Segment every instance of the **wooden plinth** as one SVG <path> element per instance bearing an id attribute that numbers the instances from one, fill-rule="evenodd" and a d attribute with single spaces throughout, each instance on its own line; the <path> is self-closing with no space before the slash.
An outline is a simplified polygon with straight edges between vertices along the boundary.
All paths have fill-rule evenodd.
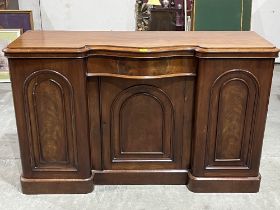
<path id="1" fill-rule="evenodd" d="M 21 176 L 21 180 L 22 192 L 25 194 L 62 194 L 60 193 L 67 194 L 83 194 L 92 192 L 94 188 L 93 179 L 94 175 L 87 179 L 27 179 Z"/>

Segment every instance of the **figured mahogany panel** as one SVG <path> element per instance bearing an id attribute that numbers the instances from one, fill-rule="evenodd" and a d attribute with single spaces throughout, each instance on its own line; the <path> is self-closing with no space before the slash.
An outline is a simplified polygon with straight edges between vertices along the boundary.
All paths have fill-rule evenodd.
<path id="1" fill-rule="evenodd" d="M 49 79 L 51 80 L 45 80 L 35 84 L 34 85 L 32 93 L 33 97 L 33 102 L 35 117 L 37 122 L 39 142 L 38 142 L 40 147 L 39 149 L 41 153 L 40 158 L 41 158 L 40 162 L 67 162 L 67 146 L 65 129 L 64 122 L 65 124 L 64 118 L 65 118 L 63 110 L 62 90 L 60 85 L 56 81 Z"/>
<path id="2" fill-rule="evenodd" d="M 120 120 L 120 138 L 122 141 L 120 142 L 121 150 L 121 154 L 125 154 L 162 153 L 163 147 L 163 132 L 164 128 L 163 109 L 159 101 L 155 97 L 150 95 L 146 93 L 141 93 L 130 97 L 123 103 L 119 114 Z M 158 123 L 157 121 L 161 122 L 163 123 Z M 150 144 L 151 141 L 154 144 Z"/>
<path id="3" fill-rule="evenodd" d="M 186 56 L 174 57 L 148 58 L 129 58 L 106 56 L 96 56 L 88 58 L 87 63 L 88 71 L 88 75 L 93 76 L 101 76 L 130 77 L 128 76 L 135 77 L 171 77 L 175 75 L 180 76 L 195 75 L 196 67 L 197 63 L 196 60 Z"/>
<path id="4" fill-rule="evenodd" d="M 75 118 L 73 108 L 73 92 L 72 87 L 67 78 L 57 72 L 50 70 L 40 70 L 30 75 L 26 80 L 24 84 L 24 89 L 27 123 L 29 127 L 30 144 L 30 151 L 32 155 L 32 160 L 33 170 L 38 170 L 42 169 L 49 170 L 59 167 L 65 167 L 65 170 L 76 170 L 77 160 L 75 128 Z"/>
<path id="5" fill-rule="evenodd" d="M 215 160 L 224 159 L 240 159 L 241 151 L 241 147 L 245 117 L 246 109 L 248 94 L 248 88 L 244 82 L 244 81 L 237 79 L 233 79 L 223 84 L 220 91 L 218 120 L 217 125 L 216 153 Z"/>
<path id="6" fill-rule="evenodd" d="M 255 125 L 254 119 L 256 114 L 256 107 L 258 103 L 259 91 L 259 86 L 255 77 L 249 72 L 242 70 L 232 70 L 224 73 L 216 79 L 211 89 L 209 114 L 208 125 L 208 140 L 207 148 L 208 154 L 206 166 L 213 169 L 216 166 L 225 166 L 229 168 L 237 166 L 248 168 L 250 167 L 251 153 L 254 138 L 253 133 Z"/>

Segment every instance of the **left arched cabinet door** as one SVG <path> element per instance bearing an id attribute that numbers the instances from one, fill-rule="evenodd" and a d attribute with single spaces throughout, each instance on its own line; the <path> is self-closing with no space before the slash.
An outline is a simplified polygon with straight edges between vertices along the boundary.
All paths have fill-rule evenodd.
<path id="1" fill-rule="evenodd" d="M 10 61 L 11 71 L 11 76 L 18 130 L 23 171 L 21 180 L 23 192 L 28 194 L 33 193 L 85 193 L 92 191 L 93 183 L 90 166 L 87 113 L 87 106 L 85 76 L 82 60 L 63 60 L 51 59 L 41 63 L 37 60 L 20 62 L 18 59 Z"/>
<path id="2" fill-rule="evenodd" d="M 67 78 L 58 72 L 51 70 L 41 70 L 35 72 L 28 77 L 24 84 L 24 98 L 26 118 L 26 123 L 28 127 L 28 139 L 30 147 L 32 171 L 51 170 L 55 170 L 59 167 L 63 171 L 78 171 L 77 158 L 77 141 L 75 133 L 76 129 L 74 105 L 73 87 Z"/>

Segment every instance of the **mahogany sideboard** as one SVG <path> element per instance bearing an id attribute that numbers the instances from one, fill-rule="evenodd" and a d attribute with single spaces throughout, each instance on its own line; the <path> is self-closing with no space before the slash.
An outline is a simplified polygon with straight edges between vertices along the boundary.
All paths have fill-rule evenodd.
<path id="1" fill-rule="evenodd" d="M 4 51 L 9 60 L 10 71 L 22 163 L 21 185 L 23 193 L 29 194 L 48 193 L 90 193 L 96 184 L 184 184 L 193 192 L 258 192 L 261 178 L 259 171 L 261 152 L 275 58 L 278 54 L 278 49 L 253 32 L 73 32 L 51 31 L 31 31 L 25 33 L 7 47 Z"/>

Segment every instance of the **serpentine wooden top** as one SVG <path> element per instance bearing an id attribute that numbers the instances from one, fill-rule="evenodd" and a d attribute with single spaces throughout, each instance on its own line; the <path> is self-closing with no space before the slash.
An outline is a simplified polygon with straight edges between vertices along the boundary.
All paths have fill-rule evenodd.
<path id="1" fill-rule="evenodd" d="M 91 50 L 95 50 L 142 53 L 156 53 L 170 51 L 182 51 L 187 50 L 202 53 L 226 53 L 230 52 L 263 53 L 272 53 L 277 54 L 278 49 L 273 45 L 254 32 L 192 32 L 172 31 L 164 32 L 160 31 L 152 32 L 99 32 L 77 31 L 28 31 L 9 45 L 4 51 L 7 55 L 11 56 L 14 53 L 84 53 Z"/>

